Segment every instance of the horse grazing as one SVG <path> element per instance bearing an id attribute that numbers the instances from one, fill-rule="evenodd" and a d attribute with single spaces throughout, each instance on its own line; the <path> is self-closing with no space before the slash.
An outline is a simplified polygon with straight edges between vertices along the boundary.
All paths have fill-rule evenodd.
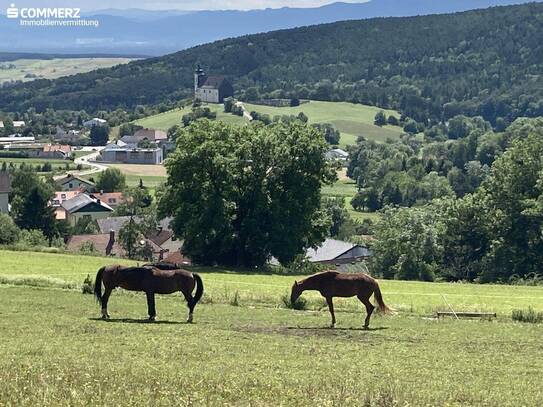
<path id="1" fill-rule="evenodd" d="M 384 313 L 392 313 L 391 309 L 385 305 L 381 293 L 378 282 L 373 278 L 366 274 L 355 274 L 341 273 L 334 271 L 325 271 L 308 277 L 300 282 L 296 281 L 292 287 L 291 296 L 291 302 L 293 303 L 299 298 L 303 291 L 310 290 L 315 290 L 320 292 L 322 296 L 326 299 L 332 319 L 331 327 L 333 328 L 336 322 L 333 304 L 333 297 L 350 297 L 357 296 L 360 301 L 365 305 L 367 313 L 364 324 L 364 328 L 368 329 L 371 315 L 376 307 L 369 300 L 372 294 L 374 294 L 380 311 Z"/>
<path id="2" fill-rule="evenodd" d="M 201 277 L 197 274 L 181 269 L 174 269 L 170 266 L 162 265 L 150 265 L 142 267 L 126 267 L 119 265 L 101 267 L 97 272 L 94 289 L 95 296 L 101 305 L 102 319 L 108 319 L 107 305 L 111 293 L 114 288 L 119 287 L 133 291 L 142 291 L 146 293 L 147 299 L 149 320 L 154 321 L 156 317 L 155 300 L 155 294 L 170 294 L 179 291 L 185 296 L 189 310 L 188 323 L 193 322 L 193 312 L 196 305 L 203 295 L 204 289 Z M 105 290 L 102 296 L 102 282 Z M 196 286 L 196 293 L 192 295 Z"/>

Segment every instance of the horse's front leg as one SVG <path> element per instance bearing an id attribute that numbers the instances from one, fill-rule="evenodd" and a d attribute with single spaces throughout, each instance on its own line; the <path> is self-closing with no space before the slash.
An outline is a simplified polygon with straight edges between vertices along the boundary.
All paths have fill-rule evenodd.
<path id="1" fill-rule="evenodd" d="M 155 321 L 156 315 L 155 300 L 155 296 L 154 292 L 150 291 L 146 292 L 148 308 L 149 321 Z"/>
<path id="2" fill-rule="evenodd" d="M 336 321 L 335 316 L 333 302 L 333 297 L 329 296 L 325 298 L 326 299 L 329 309 L 332 319 L 331 328 L 334 328 L 335 326 Z"/>

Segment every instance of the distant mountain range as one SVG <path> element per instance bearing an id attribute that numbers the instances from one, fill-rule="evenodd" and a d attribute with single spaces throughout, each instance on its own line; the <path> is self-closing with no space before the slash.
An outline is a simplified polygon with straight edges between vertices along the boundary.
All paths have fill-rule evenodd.
<path id="1" fill-rule="evenodd" d="M 20 26 L 19 21 L 0 14 L 0 50 L 13 52 L 72 53 L 96 53 L 161 55 L 221 39 L 275 30 L 347 20 L 381 17 L 397 17 L 448 13 L 495 6 L 518 4 L 530 2 L 521 0 L 371 0 L 364 3 L 335 3 L 315 8 L 286 8 L 243 11 L 153 11 L 134 9 L 122 10 L 110 9 L 89 13 L 82 17 L 99 20 L 99 27 L 30 27 Z"/>

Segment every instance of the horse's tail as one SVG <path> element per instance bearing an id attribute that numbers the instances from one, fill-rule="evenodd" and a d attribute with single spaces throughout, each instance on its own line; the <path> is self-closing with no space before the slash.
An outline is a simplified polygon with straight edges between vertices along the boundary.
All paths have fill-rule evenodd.
<path id="1" fill-rule="evenodd" d="M 384 314 L 393 314 L 394 310 L 388 307 L 384 302 L 379 285 L 377 281 L 375 281 L 374 295 L 375 299 L 377 302 L 378 306 L 378 310 Z"/>
<path id="2" fill-rule="evenodd" d="M 195 280 L 196 284 L 196 291 L 193 300 L 193 306 L 197 304 L 202 297 L 203 296 L 204 288 L 203 282 L 201 278 L 198 274 L 194 273 L 193 272 L 193 276 Z"/>
<path id="3" fill-rule="evenodd" d="M 98 270 L 95 281 L 94 290 L 94 294 L 98 302 L 101 302 L 102 298 L 102 279 L 103 271 L 104 273 L 106 267 L 104 266 Z"/>

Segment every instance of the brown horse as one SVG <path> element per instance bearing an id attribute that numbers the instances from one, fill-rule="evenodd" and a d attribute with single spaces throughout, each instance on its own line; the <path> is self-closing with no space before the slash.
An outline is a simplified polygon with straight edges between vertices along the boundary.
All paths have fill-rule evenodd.
<path id="1" fill-rule="evenodd" d="M 308 277 L 300 282 L 296 281 L 292 287 L 291 296 L 291 302 L 293 303 L 299 298 L 303 291 L 310 290 L 317 290 L 326 299 L 332 319 L 331 327 L 333 328 L 336 322 L 333 304 L 333 297 L 350 297 L 357 296 L 360 301 L 365 305 L 367 313 L 364 324 L 364 328 L 368 329 L 371 315 L 376 307 L 369 300 L 372 294 L 374 294 L 380 311 L 384 313 L 389 313 L 393 311 L 385 305 L 381 293 L 378 282 L 373 278 L 366 274 L 355 274 L 341 273 L 334 271 L 325 271 Z"/>
<path id="2" fill-rule="evenodd" d="M 133 291 L 142 291 L 146 293 L 147 299 L 149 320 L 154 321 L 156 317 L 155 300 L 155 294 L 170 294 L 179 291 L 185 296 L 189 310 L 188 323 L 193 322 L 193 310 L 203 294 L 204 289 L 201 277 L 197 274 L 181 269 L 176 269 L 167 265 L 149 265 L 142 267 L 126 267 L 118 265 L 104 266 L 97 272 L 94 289 L 95 296 L 100 303 L 103 319 L 109 318 L 107 306 L 110 295 L 114 288 L 119 287 Z M 102 282 L 106 290 L 102 296 Z M 191 294 L 196 286 L 195 296 Z"/>

